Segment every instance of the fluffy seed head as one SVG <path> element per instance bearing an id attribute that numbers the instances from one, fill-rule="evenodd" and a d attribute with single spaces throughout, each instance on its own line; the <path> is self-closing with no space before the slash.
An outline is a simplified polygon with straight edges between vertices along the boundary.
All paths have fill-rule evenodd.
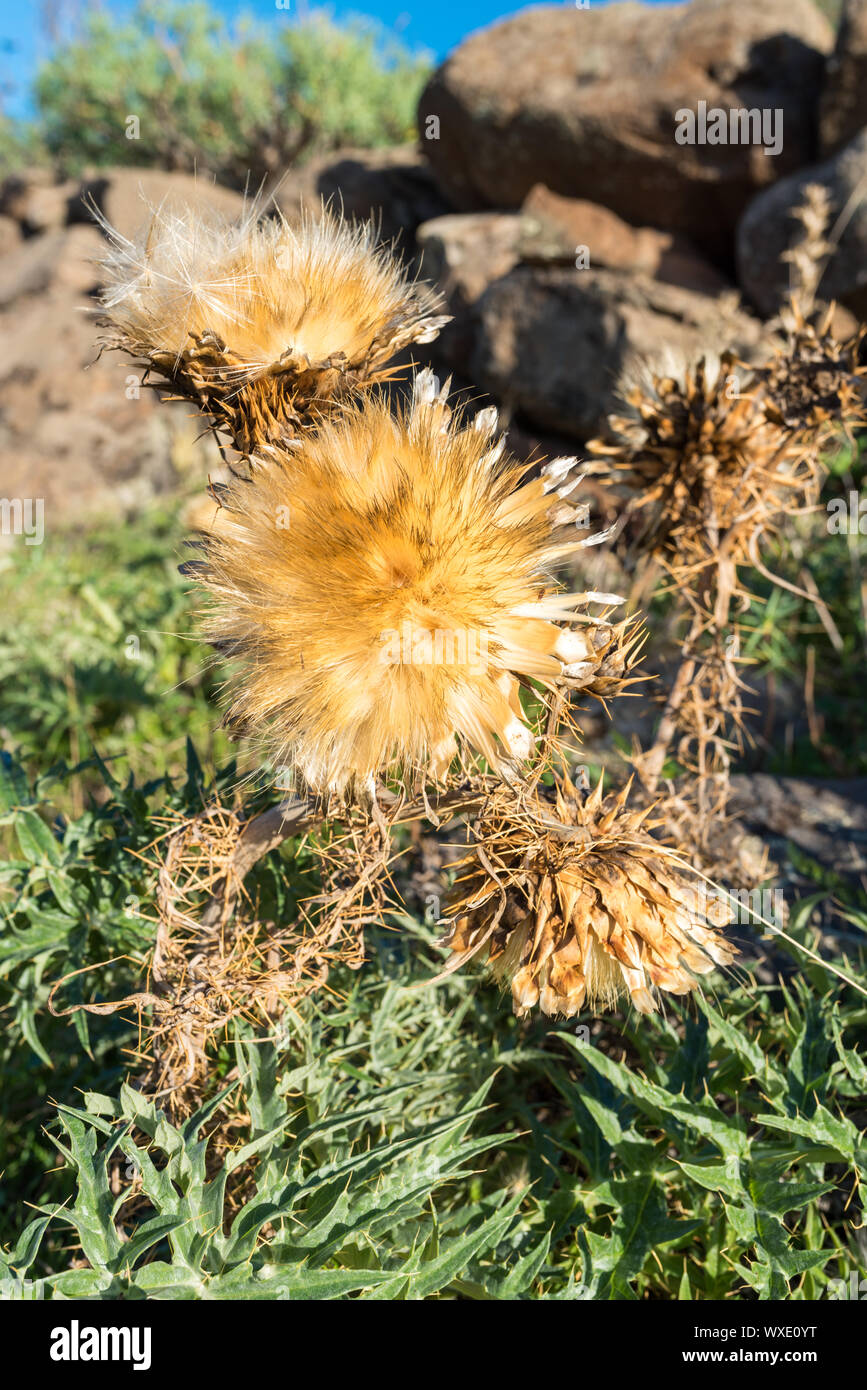
<path id="1" fill-rule="evenodd" d="M 649 834 L 648 809 L 628 811 L 625 804 L 629 788 L 604 798 L 601 783 L 586 797 L 564 778 L 558 781 L 555 797 L 520 800 L 510 788 L 492 797 L 474 830 L 479 844 L 462 864 L 449 914 L 451 925 L 445 940 L 459 964 L 485 950 L 496 975 L 510 984 L 516 1013 L 521 1017 L 537 1006 L 548 1016 L 574 1016 L 586 1002 L 590 1009 L 613 1008 L 625 994 L 640 1013 L 656 1011 L 656 990 L 683 995 L 694 988 L 698 977 L 732 961 L 735 952 L 715 928 L 727 914 L 694 887 L 665 848 Z"/>
<path id="2" fill-rule="evenodd" d="M 104 262 L 106 285 L 102 300 L 112 332 L 107 341 L 139 358 L 175 389 L 210 414 L 244 455 L 294 435 L 336 395 L 386 378 L 388 360 L 409 343 L 430 341 L 448 319 L 437 315 L 438 295 L 411 280 L 387 248 L 376 249 L 376 232 L 372 224 L 351 224 L 324 209 L 321 219 L 305 218 L 297 229 L 278 218 L 260 221 L 255 208 L 237 223 L 190 207 L 177 211 L 163 206 L 151 210 L 150 221 L 140 239 L 131 242 L 106 225 L 112 246 Z"/>
<path id="3" fill-rule="evenodd" d="M 240 662 L 228 718 L 262 743 L 276 763 L 294 766 L 316 791 L 341 790 L 392 773 L 441 777 L 460 749 L 481 754 L 494 766 L 532 756 L 535 735 L 519 698 L 519 682 L 531 678 L 552 688 L 576 655 L 563 636 L 568 622 L 595 629 L 587 604 L 617 596 L 560 593 L 551 573 L 557 560 L 589 543 L 548 477 L 528 479 L 527 468 L 506 457 L 490 410 L 471 420 L 452 416 L 436 379 L 427 371 L 416 377 L 412 402 L 395 416 L 376 395 L 345 409 L 289 452 L 256 463 L 253 483 L 231 484 L 200 575 L 215 599 L 207 636 Z M 610 623 L 597 659 L 610 651 Z"/>

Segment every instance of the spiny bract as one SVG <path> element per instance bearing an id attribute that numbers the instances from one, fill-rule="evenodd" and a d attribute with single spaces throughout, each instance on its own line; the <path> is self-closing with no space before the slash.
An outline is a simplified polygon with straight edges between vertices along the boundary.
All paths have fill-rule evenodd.
<path id="1" fill-rule="evenodd" d="M 440 298 L 430 288 L 413 282 L 388 248 L 377 248 L 373 224 L 351 224 L 326 210 L 293 228 L 282 218 L 261 219 L 255 205 L 237 224 L 188 206 L 175 211 L 164 205 L 154 210 L 142 237 L 132 242 L 105 225 L 112 245 L 104 263 L 106 285 L 102 300 L 112 332 L 106 342 L 141 359 L 182 395 L 197 402 L 245 455 L 292 436 L 336 394 L 386 378 L 388 361 L 409 343 L 430 341 L 448 319 L 435 314 Z"/>
<path id="2" fill-rule="evenodd" d="M 715 929 L 727 911 L 690 884 L 675 855 L 648 834 L 650 807 L 629 811 L 625 806 L 629 788 L 603 798 L 601 778 L 593 792 L 585 797 L 565 776 L 558 780 L 555 798 L 542 793 L 521 799 L 510 788 L 491 798 L 473 830 L 478 843 L 461 864 L 449 915 L 451 926 L 443 942 L 455 953 L 455 966 L 485 951 L 496 975 L 510 985 L 516 1014 L 525 1015 L 537 1006 L 548 1016 L 574 1016 L 585 1003 L 592 1009 L 613 1008 L 624 994 L 642 1014 L 656 1010 L 656 990 L 684 995 L 695 987 L 698 977 L 732 961 L 735 951 Z"/>
<path id="3" fill-rule="evenodd" d="M 380 397 L 367 397 L 302 439 L 297 448 L 254 464 L 254 481 L 230 484 L 199 574 L 216 600 L 207 636 L 240 663 L 228 719 L 260 742 L 277 764 L 292 765 L 314 791 L 340 791 L 392 773 L 441 777 L 460 749 L 474 750 L 494 765 L 531 756 L 535 741 L 519 699 L 519 679 L 531 677 L 551 688 L 558 680 L 591 680 L 611 652 L 610 623 L 597 652 L 587 602 L 611 603 L 617 596 L 559 592 L 550 570 L 559 559 L 603 537 L 577 533 L 587 517 L 562 499 L 557 487 L 574 460 L 555 460 L 541 477 L 527 479 L 528 468 L 504 457 L 504 441 L 495 439 L 496 412 L 483 410 L 472 421 L 453 415 L 431 372 L 417 376 L 410 404 L 394 416 Z M 563 627 L 581 603 L 583 629 Z"/>

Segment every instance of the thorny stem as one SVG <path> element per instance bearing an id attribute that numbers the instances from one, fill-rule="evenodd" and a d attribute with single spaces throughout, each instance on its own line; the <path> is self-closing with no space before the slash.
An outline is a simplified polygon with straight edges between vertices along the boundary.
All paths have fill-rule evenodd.
<path id="1" fill-rule="evenodd" d="M 205 936 L 216 934 L 231 917 L 241 891 L 243 880 L 258 860 L 288 839 L 306 832 L 326 820 L 326 807 L 309 798 L 290 798 L 256 816 L 244 826 L 225 873 L 216 883 L 213 893 L 202 914 L 198 929 Z M 453 789 L 431 799 L 427 794 L 423 800 L 402 803 L 395 794 L 381 787 L 377 792 L 377 804 L 391 811 L 388 824 L 395 825 L 431 817 L 431 810 L 458 815 L 480 808 L 489 793 L 489 789 Z"/>
<path id="2" fill-rule="evenodd" d="M 683 647 L 684 656 L 669 694 L 654 744 L 641 764 L 640 775 L 648 791 L 652 793 L 656 790 L 670 745 L 676 734 L 679 726 L 679 712 L 691 684 L 696 669 L 696 659 L 692 654 L 694 641 L 700 631 L 701 623 L 697 614 L 693 620 L 692 627 Z"/>
<path id="3" fill-rule="evenodd" d="M 224 877 L 217 882 L 213 895 L 203 911 L 200 924 L 201 932 L 206 935 L 216 933 L 232 914 L 245 876 L 259 859 L 290 837 L 303 833 L 324 818 L 324 810 L 308 799 L 293 798 L 282 802 L 250 820 L 243 829 Z"/>

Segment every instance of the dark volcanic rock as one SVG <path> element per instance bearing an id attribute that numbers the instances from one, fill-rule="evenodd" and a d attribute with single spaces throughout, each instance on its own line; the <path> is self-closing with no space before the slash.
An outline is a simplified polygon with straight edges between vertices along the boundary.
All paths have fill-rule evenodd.
<path id="1" fill-rule="evenodd" d="M 532 8 L 468 38 L 433 75 L 420 100 L 418 116 L 423 146 L 446 191 L 461 208 L 518 208 L 533 185 L 543 181 L 552 191 L 601 203 L 634 225 L 650 225 L 682 233 L 723 262 L 730 260 L 732 232 L 752 193 L 815 157 L 817 106 L 826 53 L 834 46 L 832 29 L 810 0 L 695 0 L 687 8 L 623 3 L 585 10 L 565 6 Z M 758 144 L 677 144 L 677 111 L 697 108 L 701 100 L 710 108 L 783 111 L 783 149 L 774 156 Z"/>
<path id="2" fill-rule="evenodd" d="M 829 155 L 838 151 L 867 125 L 867 0 L 846 0 L 834 53 L 828 58 L 820 107 L 820 142 L 823 155 Z"/>
<path id="3" fill-rule="evenodd" d="M 819 288 L 822 299 L 839 301 L 863 321 L 867 315 L 867 128 L 844 149 L 824 163 L 807 168 L 777 184 L 756 197 L 745 212 L 737 232 L 738 277 L 741 288 L 750 301 L 766 316 L 778 311 L 789 291 L 789 265 L 780 258 L 800 236 L 802 231 L 792 212 L 803 200 L 807 184 L 823 185 L 830 195 L 832 224 L 846 210 L 846 217 Z"/>
<path id="4" fill-rule="evenodd" d="M 599 431 L 615 403 L 615 388 L 623 374 L 647 367 L 667 367 L 684 358 L 717 351 L 722 343 L 749 358 L 761 340 L 762 325 L 737 307 L 735 295 L 716 299 L 639 276 L 604 270 L 576 270 L 521 265 L 491 284 L 477 304 L 478 332 L 470 364 L 473 380 L 512 410 L 542 429 L 556 430 L 582 441 Z"/>

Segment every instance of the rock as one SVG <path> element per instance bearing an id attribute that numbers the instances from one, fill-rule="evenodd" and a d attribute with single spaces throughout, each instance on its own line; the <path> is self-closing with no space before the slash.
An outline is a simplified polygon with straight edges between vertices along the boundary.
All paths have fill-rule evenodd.
<path id="1" fill-rule="evenodd" d="M 194 459 L 196 476 L 203 479 L 219 455 L 210 438 L 197 440 L 203 426 L 186 405 L 160 405 L 154 393 L 140 386 L 141 371 L 116 353 L 98 354 L 98 330 L 93 299 L 88 297 L 98 278 L 94 260 L 104 249 L 104 239 L 95 226 L 75 225 L 26 239 L 0 260 L 0 450 L 3 456 L 3 493 L 8 497 L 44 499 L 46 531 L 97 515 L 124 516 L 141 509 L 158 493 L 176 485 L 181 459 Z"/>
<path id="2" fill-rule="evenodd" d="M 10 217 L 21 225 L 26 219 L 26 211 L 28 200 L 36 189 L 47 189 L 54 185 L 55 179 L 49 170 L 37 168 L 34 168 L 9 175 L 0 182 L 0 215 Z"/>
<path id="3" fill-rule="evenodd" d="M 424 223 L 418 228 L 416 239 L 423 258 L 423 268 L 427 278 L 438 283 L 447 293 L 457 289 L 467 302 L 476 300 L 490 282 L 512 269 L 519 259 L 518 246 L 522 230 L 522 217 L 516 214 L 490 212 L 473 214 L 449 214 Z"/>
<path id="4" fill-rule="evenodd" d="M 669 246 L 661 250 L 659 260 L 653 272 L 654 278 L 662 283 L 670 284 L 701 295 L 716 296 L 729 292 L 734 288 L 733 281 L 723 274 L 684 238 L 674 235 Z"/>
<path id="5" fill-rule="evenodd" d="M 0 309 L 23 297 L 41 294 L 55 284 L 86 295 L 98 285 L 99 274 L 96 262 L 104 250 L 104 241 L 94 226 L 77 226 L 60 229 L 21 241 L 0 260 Z"/>
<path id="6" fill-rule="evenodd" d="M 123 236 L 132 238 L 149 220 L 149 207 L 156 207 L 164 203 L 170 209 L 189 205 L 213 208 L 231 220 L 238 217 L 244 209 L 244 199 L 242 195 L 205 179 L 183 173 L 144 169 L 109 168 L 84 179 L 70 209 L 70 220 L 91 221 L 91 214 L 88 206 L 91 201 L 115 229 Z"/>
<path id="7" fill-rule="evenodd" d="M 429 355 L 430 361 L 467 377 L 477 330 L 475 305 L 491 281 L 508 273 L 518 262 L 518 245 L 523 221 L 518 213 L 489 213 L 455 214 L 438 217 L 422 224 L 415 234 L 420 255 L 422 276 L 443 291 L 452 321 L 441 332 Z"/>
<path id="8" fill-rule="evenodd" d="M 413 233 L 420 224 L 448 212 L 450 207 L 425 160 L 413 145 L 392 148 L 342 151 L 321 158 L 286 175 L 274 191 L 274 202 L 291 222 L 297 220 L 302 206 L 317 211 L 323 199 L 343 208 L 346 216 L 360 220 L 375 219 L 380 223 L 383 241 L 397 240 L 399 247 L 411 252 Z"/>
<path id="9" fill-rule="evenodd" d="M 58 184 L 34 184 L 29 186 L 19 201 L 19 222 L 27 235 L 63 227 L 73 221 L 82 221 L 79 208 L 80 186 L 78 181 L 68 180 Z"/>
<path id="10" fill-rule="evenodd" d="M 717 295 L 732 286 L 685 238 L 647 227 L 634 228 L 609 210 L 586 200 L 569 198 L 553 193 L 543 185 L 536 185 L 524 201 L 519 252 L 524 262 L 579 264 L 636 272 L 645 272 L 664 282 L 676 284 L 700 293 Z"/>
<path id="11" fill-rule="evenodd" d="M 585 199 L 568 198 L 554 193 L 542 184 L 536 184 L 522 204 L 523 225 L 520 243 L 521 257 L 526 261 L 575 263 L 579 249 L 588 251 L 587 264 L 615 269 L 652 272 L 658 263 L 662 247 L 670 240 L 666 233 L 649 228 L 634 228 L 608 209 Z"/>
<path id="12" fill-rule="evenodd" d="M 0 214 L 0 258 L 16 248 L 21 243 L 21 234 L 19 226 L 13 218 Z"/>
<path id="13" fill-rule="evenodd" d="M 757 195 L 745 212 L 737 232 L 738 281 L 744 293 L 763 315 L 774 314 L 785 300 L 789 287 L 789 265 L 780 258 L 800 235 L 800 225 L 792 215 L 802 201 L 807 184 L 815 183 L 827 189 L 832 203 L 831 223 L 846 209 L 847 218 L 818 290 L 823 299 L 838 300 L 861 320 L 867 319 L 867 199 L 864 195 L 867 184 L 867 128 L 839 153 L 821 164 L 806 168 Z"/>
<path id="14" fill-rule="evenodd" d="M 685 235 L 723 264 L 730 260 L 732 232 L 752 193 L 815 157 L 818 92 L 826 53 L 833 47 L 833 31 L 810 0 L 695 0 L 687 7 L 620 3 L 584 10 L 565 6 L 532 8 L 469 37 L 432 76 L 419 101 L 418 118 L 424 148 L 447 194 L 463 209 L 516 208 L 539 181 L 556 193 L 601 203 L 635 226 L 654 226 Z M 784 139 L 776 156 L 759 145 L 678 143 L 678 110 L 697 110 L 700 100 L 712 109 L 781 110 Z"/>
<path id="15" fill-rule="evenodd" d="M 867 779 L 809 779 L 753 773 L 734 775 L 731 780 L 732 797 L 729 808 L 747 823 L 793 843 L 837 872 L 863 873 L 867 867 Z"/>
<path id="16" fill-rule="evenodd" d="M 477 305 L 478 331 L 470 365 L 474 381 L 533 425 L 584 440 L 599 432 L 615 404 L 615 388 L 620 377 L 646 365 L 669 369 L 673 358 L 714 352 L 723 342 L 748 359 L 762 340 L 762 325 L 737 308 L 734 296 L 713 299 L 649 279 L 604 269 L 584 270 L 519 266 L 490 285 Z"/>
<path id="17" fill-rule="evenodd" d="M 837 152 L 867 125 L 867 0 L 845 0 L 836 46 L 826 65 L 824 84 L 820 104 L 820 147 L 822 155 L 830 155 Z"/>
<path id="18" fill-rule="evenodd" d="M 53 284 L 84 296 L 94 296 L 100 285 L 100 261 L 105 251 L 105 242 L 97 228 L 88 224 L 68 226 L 59 245 L 53 280 Z"/>
<path id="19" fill-rule="evenodd" d="M 22 296 L 37 294 L 45 290 L 54 277 L 57 256 L 64 243 L 66 234 L 65 230 L 57 230 L 44 236 L 22 241 L 0 260 L 0 307 L 4 307 Z"/>

